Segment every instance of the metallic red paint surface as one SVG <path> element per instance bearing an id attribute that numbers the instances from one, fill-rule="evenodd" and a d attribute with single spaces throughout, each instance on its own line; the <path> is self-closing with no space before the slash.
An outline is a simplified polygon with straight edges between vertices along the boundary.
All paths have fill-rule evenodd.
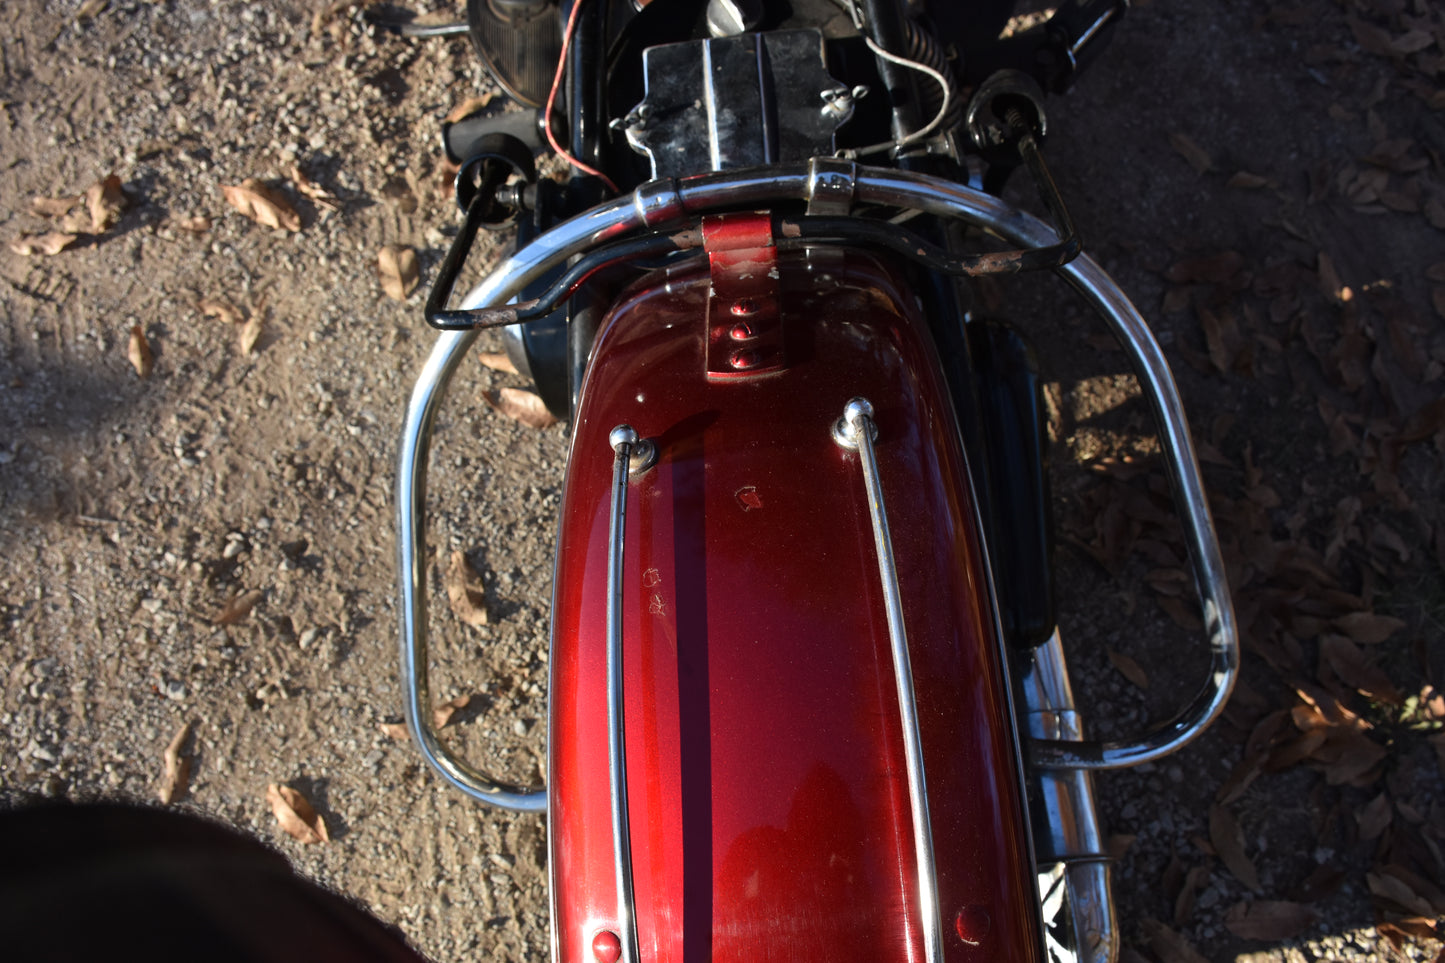
<path id="1" fill-rule="evenodd" d="M 555 955 L 563 961 L 588 961 L 597 931 L 616 927 L 605 714 L 605 598 L 611 428 L 626 422 L 660 446 L 660 463 L 631 486 L 626 537 L 624 643 L 630 818 L 640 948 L 644 961 L 922 960 L 912 838 L 900 726 L 877 566 L 858 456 L 835 445 L 830 429 L 851 397 L 865 395 L 877 409 L 879 466 L 898 560 L 930 793 L 947 961 L 1039 960 L 1035 899 L 1007 708 L 966 477 L 947 394 L 916 310 L 893 276 L 867 256 L 831 251 L 778 259 L 789 365 L 781 372 L 732 382 L 706 377 L 707 268 L 634 294 L 616 309 L 599 335 L 575 427 L 563 508 L 553 632 L 549 786 Z M 962 911 L 977 942 L 965 943 L 954 922 Z"/>

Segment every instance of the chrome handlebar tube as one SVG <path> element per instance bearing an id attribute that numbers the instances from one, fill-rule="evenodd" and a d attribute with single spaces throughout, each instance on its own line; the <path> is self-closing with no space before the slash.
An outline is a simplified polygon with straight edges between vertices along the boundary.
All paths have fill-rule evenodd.
<path id="1" fill-rule="evenodd" d="M 865 167 L 833 158 L 818 158 L 804 166 L 722 172 L 646 183 L 632 193 L 600 205 L 542 234 L 503 263 L 464 302 L 470 308 L 503 306 L 526 286 L 572 256 L 633 231 L 663 227 L 705 213 L 799 199 L 829 213 L 857 203 L 921 211 L 970 223 L 1016 246 L 1043 247 L 1059 241 L 1051 226 L 999 199 L 952 182 L 916 173 Z M 1146 322 L 1120 289 L 1093 260 L 1083 254 L 1058 270 L 1105 319 L 1124 347 L 1153 410 L 1187 540 L 1211 658 L 1209 678 L 1190 704 L 1172 720 L 1133 740 L 1104 743 L 1033 739 L 1029 761 L 1039 768 L 1108 769 L 1154 761 L 1184 746 L 1217 718 L 1229 696 L 1239 668 L 1238 636 L 1225 572 L 1182 404 L 1166 361 Z M 407 721 L 426 761 L 448 781 L 479 800 L 511 810 L 545 810 L 545 789 L 511 787 L 471 767 L 444 747 L 431 724 L 427 676 L 425 497 L 427 467 L 435 418 L 447 387 L 476 332 L 442 332 L 417 381 L 406 413 L 398 458 L 397 509 L 401 647 Z"/>

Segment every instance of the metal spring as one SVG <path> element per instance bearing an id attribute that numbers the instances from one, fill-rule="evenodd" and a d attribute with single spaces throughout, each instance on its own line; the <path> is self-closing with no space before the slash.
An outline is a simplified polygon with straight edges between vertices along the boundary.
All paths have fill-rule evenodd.
<path id="1" fill-rule="evenodd" d="M 942 130 L 952 130 L 961 123 L 966 100 L 958 94 L 955 76 L 946 52 L 935 34 L 913 18 L 902 18 L 907 48 L 904 55 L 909 59 L 923 64 L 939 72 L 949 79 L 952 90 L 949 109 L 941 125 Z M 942 101 L 942 92 L 932 83 L 920 83 L 921 116 L 930 117 L 937 112 Z"/>

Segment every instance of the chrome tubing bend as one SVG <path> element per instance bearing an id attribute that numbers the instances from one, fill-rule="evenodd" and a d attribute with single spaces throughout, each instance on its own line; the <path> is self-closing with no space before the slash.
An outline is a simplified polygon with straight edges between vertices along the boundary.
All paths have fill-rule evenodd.
<path id="1" fill-rule="evenodd" d="M 864 167 L 821 158 L 803 166 L 723 172 L 652 182 L 550 229 L 505 261 L 465 301 L 466 308 L 502 306 L 553 266 L 600 243 L 639 229 L 661 227 L 693 215 L 788 200 L 812 200 L 825 184 L 828 200 L 850 197 L 862 203 L 918 210 L 971 223 L 1014 245 L 1038 247 L 1058 242 L 1048 224 L 991 196 L 951 182 L 916 173 Z M 1187 538 L 1211 656 L 1210 679 L 1183 712 L 1156 729 L 1132 741 L 1099 743 L 1040 740 L 1030 746 L 1031 763 L 1042 768 L 1108 769 L 1150 762 L 1177 750 L 1201 733 L 1221 712 L 1239 671 L 1238 636 L 1224 568 L 1186 420 L 1173 378 L 1147 324 L 1120 289 L 1092 259 L 1083 254 L 1058 270 L 1109 323 L 1125 348 L 1153 408 Z M 425 760 L 448 781 L 477 799 L 506 808 L 538 812 L 545 808 L 545 789 L 522 790 L 501 784 L 469 766 L 442 746 L 429 720 L 426 662 L 425 535 L 423 527 L 427 466 L 436 413 L 460 360 L 476 336 L 474 332 L 442 332 L 415 386 L 404 423 L 398 459 L 397 508 L 401 644 L 407 720 Z"/>
<path id="2" fill-rule="evenodd" d="M 473 331 L 441 332 L 415 385 L 405 417 L 398 455 L 396 505 L 400 612 L 399 617 L 403 691 L 407 724 L 425 761 L 450 784 L 483 802 L 509 810 L 539 812 L 546 810 L 546 788 L 520 788 L 503 783 L 478 770 L 445 748 L 432 724 L 428 676 L 428 629 L 427 625 L 425 505 L 429 456 L 436 415 L 450 380 L 478 333 Z M 468 306 L 504 305 L 532 281 L 579 250 L 646 223 L 623 203 L 616 202 L 604 208 L 594 209 L 542 235 L 522 251 L 505 261 L 469 296 Z"/>

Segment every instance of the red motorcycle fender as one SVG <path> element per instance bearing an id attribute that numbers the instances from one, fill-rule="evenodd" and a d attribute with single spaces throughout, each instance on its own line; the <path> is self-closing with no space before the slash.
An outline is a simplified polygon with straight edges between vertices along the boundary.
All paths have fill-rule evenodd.
<path id="1" fill-rule="evenodd" d="M 597 934 L 618 929 L 608 770 L 605 621 L 613 427 L 627 423 L 658 446 L 658 463 L 631 484 L 625 536 L 623 645 L 629 815 L 640 959 L 648 961 L 923 960 L 917 878 L 902 736 L 878 565 L 858 455 L 835 444 L 831 430 L 851 397 L 866 396 L 876 408 L 877 454 L 899 573 L 930 797 L 946 961 L 1038 961 L 1041 956 L 1037 903 L 1004 676 L 969 482 L 952 407 L 918 307 L 898 275 L 869 255 L 831 251 L 780 257 L 776 266 L 783 363 L 757 377 L 708 377 L 709 275 L 706 265 L 634 288 L 610 313 L 595 343 L 576 418 L 562 507 L 551 663 L 549 806 L 554 959 L 591 963 Z"/>

